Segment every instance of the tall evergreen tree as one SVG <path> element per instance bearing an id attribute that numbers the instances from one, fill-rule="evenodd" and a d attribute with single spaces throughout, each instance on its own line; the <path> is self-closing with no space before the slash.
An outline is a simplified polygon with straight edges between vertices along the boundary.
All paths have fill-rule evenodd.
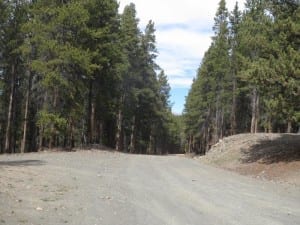
<path id="1" fill-rule="evenodd" d="M 214 65 L 213 74 L 216 85 L 215 90 L 215 117 L 214 136 L 214 140 L 218 142 L 218 139 L 223 137 L 225 128 L 228 124 L 225 124 L 226 119 L 230 114 L 230 110 L 228 107 L 230 103 L 230 87 L 230 76 L 228 67 L 229 63 L 229 41 L 228 18 L 228 12 L 226 6 L 225 0 L 221 0 L 215 18 L 215 24 L 213 28 L 215 35 L 213 38 L 214 52 L 215 56 L 214 60 Z"/>
<path id="2" fill-rule="evenodd" d="M 231 129 L 230 133 L 235 134 L 239 128 L 237 124 L 237 114 L 238 110 L 237 106 L 240 99 L 240 94 L 238 90 L 239 90 L 240 82 L 238 79 L 238 72 L 241 65 L 240 61 L 239 44 L 239 26 L 241 22 L 242 16 L 238 6 L 237 2 L 234 8 L 234 9 L 229 17 L 230 25 L 229 33 L 230 49 L 230 77 L 232 84 L 232 103 L 231 114 L 230 125 Z"/>
<path id="3" fill-rule="evenodd" d="M 132 2 L 131 4 L 125 7 L 123 13 L 121 17 L 121 36 L 123 51 L 125 62 L 125 67 L 123 68 L 122 79 L 120 87 L 121 92 L 119 106 L 118 118 L 117 122 L 116 147 L 119 150 L 123 150 L 124 145 L 124 151 L 130 150 L 130 152 L 135 152 L 136 144 L 136 127 L 137 99 L 137 95 L 138 69 L 140 68 L 139 61 L 140 52 L 139 45 L 140 37 L 141 33 L 138 27 L 138 20 L 136 17 L 136 13 L 135 6 Z M 128 148 L 128 143 L 130 143 Z"/>
<path id="4" fill-rule="evenodd" d="M 31 62 L 32 70 L 36 72 L 40 76 L 39 85 L 43 93 L 43 101 L 39 113 L 39 118 L 37 123 L 39 127 L 40 147 L 47 143 L 50 148 L 60 143 L 71 146 L 74 138 L 74 129 L 76 121 L 83 115 L 83 89 L 82 76 L 90 74 L 93 68 L 91 61 L 91 55 L 89 49 L 83 49 L 80 37 L 85 37 L 87 30 L 86 25 L 88 18 L 88 14 L 80 2 L 75 1 L 73 2 L 63 3 L 55 1 L 37 1 L 32 9 L 33 19 L 27 24 L 27 28 L 33 33 L 29 41 L 35 46 L 37 53 L 37 58 Z"/>
<path id="5" fill-rule="evenodd" d="M 240 78 L 247 83 L 250 99 L 251 97 L 251 127 L 250 129 L 251 133 L 256 133 L 259 128 L 260 108 L 263 101 L 261 98 L 265 83 L 272 74 L 273 74 L 272 67 L 269 60 L 271 52 L 270 41 L 270 36 L 271 18 L 266 13 L 266 2 L 259 0 L 250 0 L 245 3 L 246 9 L 242 22 L 240 26 L 240 41 L 241 53 L 243 57 L 243 66 L 240 72 Z"/>
<path id="6" fill-rule="evenodd" d="M 27 20 L 27 14 L 26 9 L 27 1 L 16 0 L 14 1 L 1 1 L 1 27 L 0 31 L 1 63 L 1 71 L 4 84 L 2 96 L 5 98 L 3 103 L 4 107 L 5 120 L 2 126 L 5 130 L 4 141 L 4 152 L 12 152 L 17 151 L 18 146 L 17 143 L 20 133 L 18 132 L 21 120 L 18 112 L 21 111 L 21 102 L 19 97 L 22 93 L 20 87 L 24 78 L 20 75 L 24 72 L 23 60 L 21 56 L 19 48 L 23 44 L 24 37 L 21 31 L 22 24 Z"/>
<path id="7" fill-rule="evenodd" d="M 115 120 L 116 108 L 117 104 L 116 99 L 118 97 L 119 93 L 117 84 L 120 82 L 120 69 L 122 63 L 121 44 L 119 26 L 118 3 L 114 0 L 96 1 L 98 0 L 90 0 L 85 3 L 85 8 L 87 9 L 90 16 L 88 22 L 89 35 L 84 43 L 85 47 L 92 50 L 92 63 L 96 65 L 96 68 L 88 79 L 87 86 L 88 89 L 87 98 L 88 99 L 86 113 L 87 111 L 87 139 L 90 144 L 98 143 L 105 144 L 110 146 L 114 146 Z"/>
<path id="8" fill-rule="evenodd" d="M 300 55 L 299 48 L 300 44 L 299 40 L 300 28 L 299 24 L 300 20 L 300 5 L 299 1 L 273 0 L 269 2 L 269 9 L 273 16 L 274 22 L 272 34 L 273 38 L 272 43 L 272 49 L 274 53 L 273 65 L 275 69 L 275 72 L 272 78 L 273 82 L 277 87 L 276 90 L 273 90 L 273 95 L 267 102 L 269 117 L 268 126 L 270 132 L 274 125 L 282 125 L 285 127 L 285 131 L 290 133 L 298 127 L 300 123 L 300 109 L 298 104 L 300 93 L 300 69 L 299 65 L 300 59 Z M 279 121 L 280 122 L 276 124 L 275 121 Z"/>

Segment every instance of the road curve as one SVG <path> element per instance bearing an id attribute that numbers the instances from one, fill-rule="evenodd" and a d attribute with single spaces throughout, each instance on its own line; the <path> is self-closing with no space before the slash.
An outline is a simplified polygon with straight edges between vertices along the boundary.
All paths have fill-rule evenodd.
<path id="1" fill-rule="evenodd" d="M 211 167 L 194 160 L 176 156 L 149 156 L 133 155 L 96 151 L 81 151 L 73 153 L 46 153 L 19 155 L 4 155 L 0 157 L 0 225 L 7 224 L 58 225 L 62 224 L 83 225 L 204 225 L 254 225 L 258 224 L 271 225 L 287 225 L 300 224 L 300 187 L 291 186 L 264 181 L 260 181 Z"/>

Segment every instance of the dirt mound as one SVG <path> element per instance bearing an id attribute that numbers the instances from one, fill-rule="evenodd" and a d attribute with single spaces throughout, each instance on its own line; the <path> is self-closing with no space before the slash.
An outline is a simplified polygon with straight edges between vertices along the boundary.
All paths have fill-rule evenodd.
<path id="1" fill-rule="evenodd" d="M 244 175 L 249 175 L 257 178 L 270 180 L 287 182 L 293 184 L 300 185 L 300 135 L 294 134 L 269 134 L 262 133 L 258 134 L 241 134 L 228 137 L 221 140 L 208 152 L 206 156 L 200 157 L 200 160 L 205 163 L 211 164 L 220 167 L 237 172 Z"/>

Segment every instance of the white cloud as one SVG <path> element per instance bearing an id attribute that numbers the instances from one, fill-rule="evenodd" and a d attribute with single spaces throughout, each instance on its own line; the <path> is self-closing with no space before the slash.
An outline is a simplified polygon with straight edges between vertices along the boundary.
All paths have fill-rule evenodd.
<path id="1" fill-rule="evenodd" d="M 148 0 L 120 0 L 120 11 L 122 11 L 124 6 L 132 2 L 136 5 L 137 16 L 140 20 L 140 26 L 145 27 L 149 20 L 154 20 L 157 29 L 156 34 L 157 42 L 157 46 L 160 54 L 157 59 L 158 64 L 163 68 L 168 76 L 171 87 L 189 87 L 204 54 L 211 42 L 212 28 L 214 21 L 214 16 L 218 7 L 219 0 L 202 1 L 198 0 Z M 227 0 L 227 8 L 231 11 L 235 4 L 236 0 Z M 245 0 L 238 0 L 240 8 L 243 8 Z"/>
<path id="2" fill-rule="evenodd" d="M 184 88 L 189 87 L 192 83 L 192 79 L 185 77 L 172 77 L 174 78 L 170 79 L 169 84 L 173 87 L 180 88 Z"/>

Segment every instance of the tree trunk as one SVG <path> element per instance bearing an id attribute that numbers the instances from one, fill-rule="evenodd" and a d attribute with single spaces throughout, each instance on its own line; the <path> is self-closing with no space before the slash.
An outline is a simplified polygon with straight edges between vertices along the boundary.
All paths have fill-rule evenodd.
<path id="1" fill-rule="evenodd" d="M 259 132 L 258 131 L 259 114 L 259 103 L 260 105 L 259 101 L 260 103 L 259 99 L 260 101 L 259 96 L 259 95 L 257 92 L 256 101 L 255 103 L 256 105 L 255 109 L 256 107 L 255 125 L 255 133 Z"/>
<path id="2" fill-rule="evenodd" d="M 43 144 L 44 138 L 44 126 L 41 124 L 39 127 L 39 133 L 38 131 L 39 135 L 38 146 L 38 151 L 42 151 L 44 146 L 44 142 Z M 45 107 L 45 103 L 48 97 L 48 92 L 46 91 L 43 97 L 43 101 L 42 103 L 44 109 Z"/>
<path id="3" fill-rule="evenodd" d="M 149 144 L 147 153 L 150 154 L 154 154 L 154 140 L 153 133 L 153 129 L 152 127 L 150 132 L 149 139 Z"/>
<path id="4" fill-rule="evenodd" d="M 116 148 L 115 146 L 116 151 L 122 151 L 122 142 L 121 138 L 122 132 L 122 111 L 120 108 L 118 113 L 117 120 L 117 125 L 116 140 Z"/>
<path id="5" fill-rule="evenodd" d="M 28 71 L 29 73 L 28 83 L 28 87 L 26 93 L 25 107 L 24 118 L 23 131 L 23 135 L 21 143 L 21 150 L 20 148 L 21 153 L 23 153 L 25 152 L 26 144 L 27 131 L 28 117 L 28 113 L 29 103 L 31 88 L 31 82 L 32 76 L 30 71 Z"/>
<path id="6" fill-rule="evenodd" d="M 136 118 L 137 117 L 133 116 L 131 129 L 130 144 L 130 153 L 135 153 L 136 149 L 135 150 L 136 146 L 135 148 L 136 136 Z"/>
<path id="7" fill-rule="evenodd" d="M 288 121 L 287 128 L 287 133 L 291 133 L 292 131 L 292 122 L 290 121 Z"/>
<path id="8" fill-rule="evenodd" d="M 87 141 L 88 143 L 86 144 L 91 144 L 92 142 L 91 125 L 92 127 L 91 123 L 92 111 L 93 93 L 93 82 L 91 79 L 89 82 L 89 87 L 88 104 L 88 117 L 86 118 L 87 122 Z"/>
<path id="9" fill-rule="evenodd" d="M 190 133 L 188 141 L 188 153 L 191 153 L 191 151 L 192 145 L 191 147 L 192 143 L 192 136 Z"/>
<path id="10" fill-rule="evenodd" d="M 95 140 L 95 102 L 92 102 L 91 107 L 90 123 L 91 124 L 90 129 L 91 129 L 90 132 L 91 136 L 90 139 L 91 137 L 90 143 L 94 144 Z"/>
<path id="11" fill-rule="evenodd" d="M 74 127 L 73 122 L 71 122 L 70 129 L 70 141 L 69 145 L 70 149 L 73 149 L 75 145 L 74 136 Z"/>
<path id="12" fill-rule="evenodd" d="M 42 125 L 39 129 L 39 144 L 38 151 L 42 151 L 43 149 L 43 127 Z"/>
<path id="13" fill-rule="evenodd" d="M 272 121 L 269 117 L 268 122 L 268 133 L 272 133 L 273 129 L 272 125 Z"/>
<path id="14" fill-rule="evenodd" d="M 251 130 L 250 128 L 251 133 L 257 133 L 258 129 L 258 125 L 259 111 L 259 96 L 256 89 L 254 89 L 252 93 L 252 100 L 251 98 L 252 105 L 251 103 L 252 109 L 252 113 L 251 126 Z"/>
<path id="15" fill-rule="evenodd" d="M 194 141 L 193 135 L 190 135 L 189 138 L 188 153 L 192 153 L 194 149 L 192 148 L 194 148 L 193 143 L 194 145 L 193 141 L 194 143 L 193 139 Z"/>
<path id="16" fill-rule="evenodd" d="M 103 131 L 103 121 L 100 121 L 99 124 L 99 129 L 98 127 L 99 131 L 98 136 L 99 140 L 99 144 L 102 145 L 103 143 L 104 132 Z"/>
<path id="17" fill-rule="evenodd" d="M 233 96 L 232 100 L 231 117 L 231 135 L 237 134 L 236 133 L 236 126 L 237 128 L 236 117 L 237 102 L 236 93 L 236 89 L 237 83 L 236 85 L 236 80 L 234 77 L 233 82 Z"/>
<path id="18" fill-rule="evenodd" d="M 152 147 L 153 137 L 151 133 L 149 136 L 149 145 L 147 150 L 147 154 L 153 154 L 152 149 L 154 148 Z"/>
<path id="19" fill-rule="evenodd" d="M 220 94 L 218 91 L 217 95 L 216 104 L 215 121 L 214 129 L 213 142 L 216 143 L 217 143 L 220 137 L 220 121 L 221 116 L 220 113 L 221 115 L 220 108 Z"/>
<path id="20" fill-rule="evenodd" d="M 221 116 L 220 121 L 220 128 L 219 139 L 223 139 L 224 135 L 224 129 L 225 131 L 224 124 L 224 107 L 222 107 L 221 113 L 220 118 Z"/>
<path id="21" fill-rule="evenodd" d="M 5 138 L 5 143 L 4 152 L 7 153 L 8 153 L 10 148 L 11 148 L 11 131 L 12 117 L 13 103 L 14 99 L 15 79 L 15 65 L 12 65 L 12 70 L 11 87 L 9 99 L 9 103 L 7 119 L 7 124 Z"/>
<path id="22" fill-rule="evenodd" d="M 50 133 L 49 148 L 50 149 L 52 149 L 54 144 L 56 143 L 54 143 L 55 139 L 55 127 L 53 123 L 51 123 Z M 57 88 L 55 88 L 54 93 L 53 105 L 53 109 L 56 110 L 57 104 L 58 95 L 58 91 Z"/>
<path id="23" fill-rule="evenodd" d="M 128 148 L 127 137 L 125 132 L 123 132 L 123 150 L 124 152 L 128 152 Z"/>
<path id="24" fill-rule="evenodd" d="M 210 141 L 211 143 L 211 129 L 209 126 L 207 129 L 207 134 L 206 138 L 207 138 L 206 142 L 206 146 L 205 155 L 209 150 L 211 145 Z"/>
<path id="25" fill-rule="evenodd" d="M 205 156 L 206 152 L 208 152 L 209 148 L 209 128 L 207 128 L 209 127 L 205 128 L 205 143 L 203 155 L 204 154 Z"/>
<path id="26" fill-rule="evenodd" d="M 123 116 L 122 107 L 123 103 L 123 99 L 121 96 L 119 111 L 118 109 L 117 123 L 116 140 L 116 148 L 115 146 L 116 151 L 121 151 L 123 150 L 122 141 L 122 128 Z"/>
<path id="27" fill-rule="evenodd" d="M 2 147 L 2 143 L 3 139 L 2 141 L 2 135 L 0 135 L 0 150 L 0 154 L 3 153 L 4 153 Z M 2 133 L 3 126 L 1 122 L 0 125 L 0 134 Z"/>

